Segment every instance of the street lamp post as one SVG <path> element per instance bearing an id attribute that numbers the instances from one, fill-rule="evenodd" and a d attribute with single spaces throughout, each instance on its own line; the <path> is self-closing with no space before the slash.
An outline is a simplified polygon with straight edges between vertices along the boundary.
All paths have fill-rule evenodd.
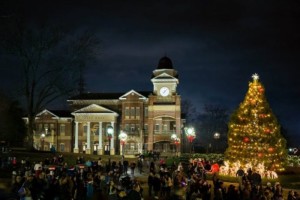
<path id="1" fill-rule="evenodd" d="M 43 132 L 41 135 L 41 140 L 42 146 L 41 144 L 42 148 L 41 146 L 42 150 L 43 151 L 44 151 L 44 147 L 45 135 Z"/>
<path id="2" fill-rule="evenodd" d="M 106 131 L 109 143 L 109 153 L 110 155 L 111 147 L 111 139 L 113 135 L 114 131 L 113 127 L 112 126 L 108 126 L 107 129 L 107 133 Z"/>
<path id="3" fill-rule="evenodd" d="M 177 137 L 177 136 L 174 132 L 171 136 L 171 141 L 174 142 L 175 145 L 175 141 Z M 175 149 L 175 155 L 177 150 L 178 149 Z"/>
<path id="4" fill-rule="evenodd" d="M 176 150 L 175 148 L 175 154 L 177 157 L 178 151 L 178 147 L 180 144 L 180 138 L 177 138 L 179 137 L 175 134 L 172 134 L 171 136 L 171 140 L 174 142 Z"/>
<path id="5" fill-rule="evenodd" d="M 186 128 L 185 129 L 185 133 L 190 144 L 190 153 L 192 153 L 192 143 L 195 138 L 196 138 L 195 131 L 193 127 L 188 127 Z"/>
<path id="6" fill-rule="evenodd" d="M 122 148 L 121 152 L 124 157 L 125 147 L 125 143 L 127 139 L 128 136 L 127 135 L 124 131 L 121 131 L 119 135 L 120 143 Z"/>
<path id="7" fill-rule="evenodd" d="M 215 149 L 216 154 L 217 152 L 217 142 L 220 138 L 220 133 L 216 132 L 215 134 L 214 132 L 214 139 L 216 140 Z"/>
<path id="8" fill-rule="evenodd" d="M 179 154 L 178 148 L 180 144 L 180 138 L 177 137 L 174 142 L 176 146 L 176 156 L 180 155 Z"/>

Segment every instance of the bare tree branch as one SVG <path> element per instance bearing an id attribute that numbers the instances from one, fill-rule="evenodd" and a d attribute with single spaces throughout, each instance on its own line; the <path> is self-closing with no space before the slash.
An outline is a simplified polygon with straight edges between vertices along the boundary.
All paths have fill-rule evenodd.
<path id="1" fill-rule="evenodd" d="M 0 33 L 0 45 L 9 54 L 14 56 L 14 59 L 19 59 L 22 72 L 23 84 L 21 89 L 26 101 L 26 107 L 29 122 L 28 127 L 28 141 L 31 148 L 33 143 L 33 135 L 35 115 L 42 109 L 60 97 L 72 94 L 77 88 L 77 83 L 82 67 L 96 56 L 99 44 L 98 40 L 91 34 L 87 32 L 79 33 L 77 32 L 73 35 L 68 34 L 60 28 L 45 24 L 38 25 L 34 24 L 27 24 L 23 21 L 18 19 L 9 19 L 6 24 L 5 32 Z"/>

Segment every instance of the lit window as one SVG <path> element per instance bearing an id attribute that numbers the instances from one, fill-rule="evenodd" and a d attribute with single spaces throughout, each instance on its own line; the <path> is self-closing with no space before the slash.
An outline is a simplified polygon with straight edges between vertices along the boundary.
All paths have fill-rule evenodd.
<path id="1" fill-rule="evenodd" d="M 131 119 L 134 119 L 135 117 L 135 107 L 131 107 Z"/>
<path id="2" fill-rule="evenodd" d="M 125 124 L 125 131 L 129 131 L 129 124 Z"/>
<path id="3" fill-rule="evenodd" d="M 60 145 L 60 152 L 64 152 L 65 150 L 65 145 L 66 144 L 62 143 Z"/>
<path id="4" fill-rule="evenodd" d="M 136 116 L 136 119 L 140 119 L 140 107 L 136 107 L 136 114 L 135 112 Z"/>
<path id="5" fill-rule="evenodd" d="M 61 124 L 60 127 L 60 135 L 63 136 L 65 135 L 65 124 Z"/>
<path id="6" fill-rule="evenodd" d="M 155 131 L 158 132 L 159 132 L 159 128 L 160 128 L 159 124 L 156 124 L 155 127 Z"/>
<path id="7" fill-rule="evenodd" d="M 144 124 L 144 129 L 146 133 L 148 130 L 148 124 Z"/>
<path id="8" fill-rule="evenodd" d="M 135 132 L 135 124 L 131 124 L 131 132 Z"/>
<path id="9" fill-rule="evenodd" d="M 84 125 L 83 128 L 83 136 L 86 136 L 87 134 L 87 125 Z"/>
<path id="10" fill-rule="evenodd" d="M 125 110 L 125 119 L 129 119 L 129 114 L 130 116 L 129 111 L 129 107 L 126 107 Z"/>

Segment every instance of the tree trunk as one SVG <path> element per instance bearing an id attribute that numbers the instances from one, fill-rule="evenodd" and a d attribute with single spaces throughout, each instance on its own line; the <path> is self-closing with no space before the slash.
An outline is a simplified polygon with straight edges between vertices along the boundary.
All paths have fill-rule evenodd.
<path id="1" fill-rule="evenodd" d="M 34 150 L 34 136 L 33 138 L 34 134 L 34 117 L 29 115 L 28 116 L 28 120 L 27 135 L 25 142 L 25 147 L 26 145 L 27 150 L 31 151 Z"/>

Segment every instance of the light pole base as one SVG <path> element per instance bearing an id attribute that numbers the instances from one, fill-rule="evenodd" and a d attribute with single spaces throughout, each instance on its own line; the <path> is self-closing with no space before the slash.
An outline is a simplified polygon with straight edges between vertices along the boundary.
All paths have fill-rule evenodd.
<path id="1" fill-rule="evenodd" d="M 103 155 L 103 149 L 98 149 L 97 151 L 97 155 Z"/>
<path id="2" fill-rule="evenodd" d="M 115 155 L 115 149 L 113 148 L 111 149 L 110 150 L 110 155 Z"/>
<path id="3" fill-rule="evenodd" d="M 85 154 L 91 154 L 91 149 L 89 149 L 87 148 L 85 152 L 87 153 Z"/>
<path id="4" fill-rule="evenodd" d="M 74 148 L 73 151 L 75 153 L 79 153 L 79 148 Z"/>

